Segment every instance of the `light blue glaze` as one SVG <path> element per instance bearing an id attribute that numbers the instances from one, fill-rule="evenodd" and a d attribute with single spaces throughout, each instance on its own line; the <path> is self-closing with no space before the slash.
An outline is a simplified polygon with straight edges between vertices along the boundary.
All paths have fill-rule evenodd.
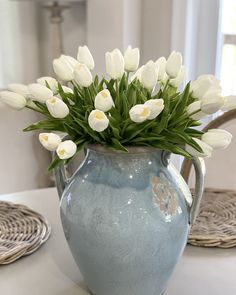
<path id="1" fill-rule="evenodd" d="M 79 267 L 88 287 L 94 295 L 161 295 L 165 290 L 169 279 L 177 262 L 181 255 L 186 244 L 189 227 L 188 220 L 188 207 L 185 199 L 191 197 L 188 187 L 180 175 L 168 161 L 167 157 L 161 151 L 148 149 L 142 151 L 135 149 L 128 154 L 103 151 L 91 148 L 87 150 L 87 154 L 85 160 L 64 192 L 61 201 L 61 217 L 65 235 L 75 260 Z"/>

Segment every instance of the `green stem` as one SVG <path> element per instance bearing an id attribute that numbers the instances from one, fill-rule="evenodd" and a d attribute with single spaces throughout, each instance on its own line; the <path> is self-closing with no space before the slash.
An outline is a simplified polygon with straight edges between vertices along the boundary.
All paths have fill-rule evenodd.
<path id="1" fill-rule="evenodd" d="M 163 94 L 166 90 L 168 86 L 170 79 L 168 78 L 164 87 L 163 92 Z"/>
<path id="2" fill-rule="evenodd" d="M 97 91 L 95 87 L 94 83 L 93 81 L 92 86 L 94 91 L 95 97 L 97 93 Z"/>
<path id="3" fill-rule="evenodd" d="M 116 90 L 117 100 L 119 100 L 119 83 L 117 78 L 115 83 L 116 85 Z"/>
<path id="4" fill-rule="evenodd" d="M 38 108 L 35 108 L 28 105 L 26 105 L 26 108 L 30 109 L 39 113 L 46 115 L 45 113 Z"/>

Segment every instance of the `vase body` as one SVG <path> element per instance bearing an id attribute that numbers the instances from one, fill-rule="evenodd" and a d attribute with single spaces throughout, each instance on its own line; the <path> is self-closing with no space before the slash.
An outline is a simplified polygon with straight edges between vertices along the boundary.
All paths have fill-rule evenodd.
<path id="1" fill-rule="evenodd" d="M 90 148 L 83 163 L 65 189 L 61 199 L 61 217 L 65 235 L 74 258 L 79 267 L 89 289 L 94 295 L 159 295 L 163 294 L 173 270 L 185 247 L 189 228 L 189 214 L 188 202 L 192 197 L 186 184 L 180 175 L 168 161 L 166 154 L 159 150 L 141 149 L 135 149 L 128 154 L 112 152 Z"/>

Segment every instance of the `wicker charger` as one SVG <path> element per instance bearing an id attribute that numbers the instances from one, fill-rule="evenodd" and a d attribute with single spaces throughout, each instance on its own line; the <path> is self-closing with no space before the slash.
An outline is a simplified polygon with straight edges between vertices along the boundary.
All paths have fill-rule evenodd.
<path id="1" fill-rule="evenodd" d="M 51 227 L 43 216 L 36 212 L 23 205 L 14 204 L 10 202 L 0 201 L 0 264 L 8 264 L 18 259 L 23 256 L 29 255 L 38 249 L 42 244 L 46 242 L 50 235 L 51 231 Z"/>
<path id="2" fill-rule="evenodd" d="M 236 246 L 236 191 L 230 190 L 210 188 L 205 188 L 203 197 L 198 216 L 191 229 L 188 241 L 189 244 L 197 246 L 209 247 L 230 248 Z M 206 131 L 213 128 L 217 128 L 229 121 L 236 119 L 236 110 L 232 110 L 220 116 L 207 125 L 203 130 Z M 192 163 L 189 159 L 185 159 L 182 166 L 181 173 L 186 182 L 188 182 Z"/>
<path id="3" fill-rule="evenodd" d="M 215 189 L 207 188 L 204 192 L 204 198 L 200 210 L 199 214 L 192 228 L 188 239 L 188 243 L 197 246 L 213 247 L 228 248 L 236 246 L 236 192 L 232 190 Z"/>

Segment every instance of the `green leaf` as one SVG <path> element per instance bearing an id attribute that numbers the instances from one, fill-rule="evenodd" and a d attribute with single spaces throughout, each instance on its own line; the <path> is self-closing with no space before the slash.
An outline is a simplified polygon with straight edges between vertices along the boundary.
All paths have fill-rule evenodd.
<path id="1" fill-rule="evenodd" d="M 142 123 L 136 123 L 132 124 L 126 128 L 124 136 L 125 138 L 121 141 L 124 143 L 129 141 L 134 138 L 144 130 L 154 126 L 156 125 L 156 122 L 152 120 L 151 121 L 147 121 Z"/>
<path id="2" fill-rule="evenodd" d="M 50 120 L 46 120 L 37 122 L 23 129 L 24 132 L 26 132 L 34 130 L 39 130 L 52 131 L 56 131 L 54 130 L 65 132 L 65 127 L 64 129 L 63 121 L 62 120 L 52 119 Z"/>
<path id="3" fill-rule="evenodd" d="M 56 155 L 51 163 L 48 168 L 48 172 L 50 172 L 56 167 L 64 162 L 62 159 L 61 159 Z"/>
<path id="4" fill-rule="evenodd" d="M 112 142 L 112 146 L 116 149 L 126 152 L 128 152 L 128 150 L 121 144 L 119 140 L 115 138 L 111 138 Z"/>

